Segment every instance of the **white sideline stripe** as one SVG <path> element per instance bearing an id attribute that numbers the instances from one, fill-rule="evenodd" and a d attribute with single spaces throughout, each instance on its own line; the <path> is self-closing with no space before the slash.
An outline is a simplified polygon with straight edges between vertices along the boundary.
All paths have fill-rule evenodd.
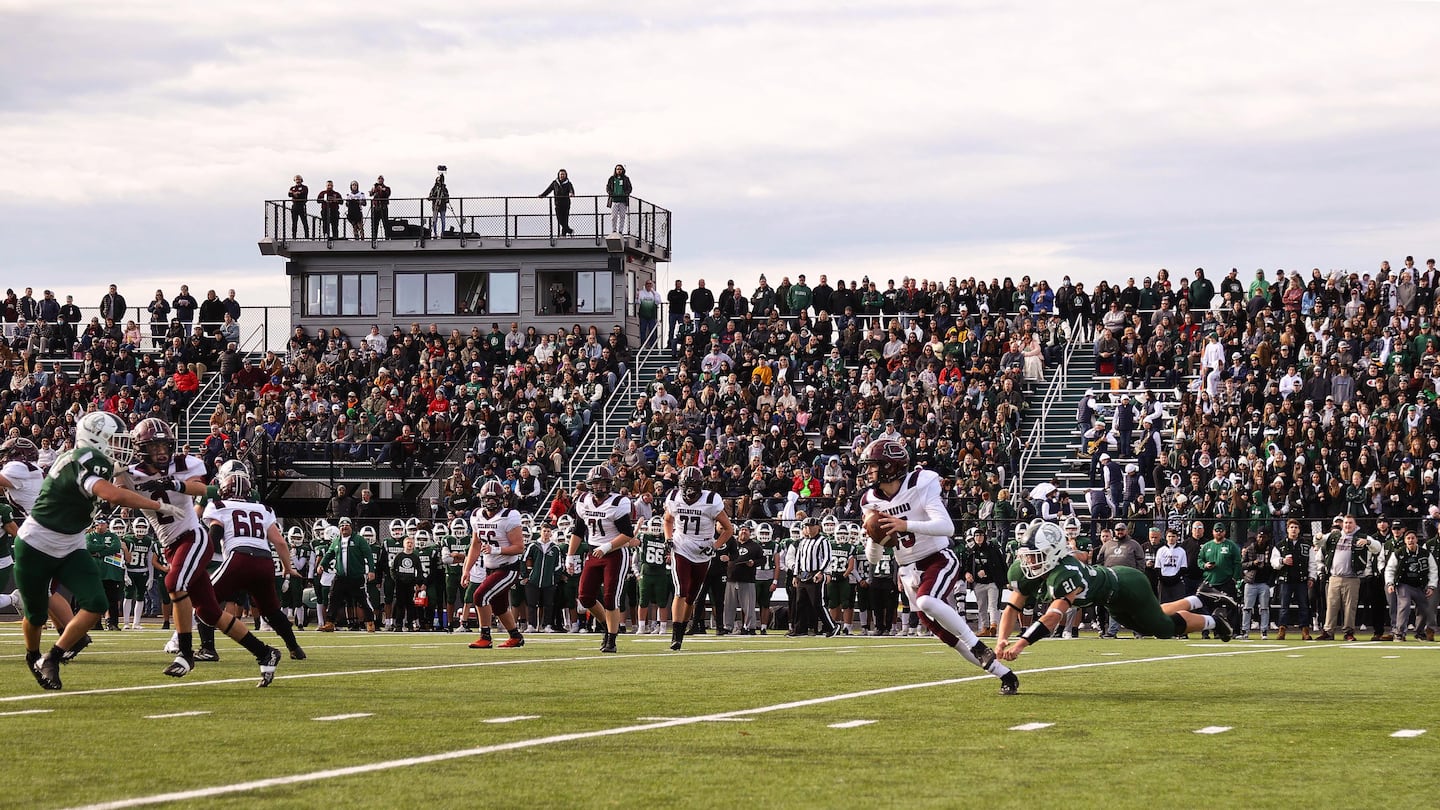
<path id="1" fill-rule="evenodd" d="M 649 722 L 660 721 L 671 721 L 683 719 L 684 718 L 668 717 L 643 716 L 635 719 Z M 744 717 L 746 718 L 716 718 L 711 722 L 752 722 L 753 718 Z"/>
<path id="2" fill-rule="evenodd" d="M 1118 652 L 1103 652 L 1099 655 L 1107 657 L 1114 657 L 1122 655 Z"/>
<path id="3" fill-rule="evenodd" d="M 211 713 L 210 711 L 187 711 L 175 713 L 150 715 L 145 716 L 144 719 L 164 719 L 207 715 Z"/>
<path id="4" fill-rule="evenodd" d="M 191 801 L 210 797 L 372 773 L 379 771 L 454 760 L 543 746 L 723 720 L 874 696 L 992 679 L 990 674 L 978 674 L 960 678 L 905 684 L 794 701 L 747 709 L 582 732 L 569 733 L 419 756 L 229 784 L 77 806 L 71 810 L 113 810 L 171 802 Z M 1063 665 L 1028 670 L 1027 674 L 1057 672 L 1213 657 L 1230 657 L 1271 652 L 1267 650 L 1240 649 L 1232 652 L 1180 654 L 1148 658 Z M 619 660 L 613 655 L 600 660 Z"/>
<path id="5" fill-rule="evenodd" d="M 1041 722 L 1032 722 L 1011 727 L 1009 731 L 1021 731 L 1025 732 L 1041 730 L 1045 728 L 1052 727 L 1055 723 Z"/>
<path id="6" fill-rule="evenodd" d="M 1297 654 L 1292 654 L 1285 656 L 1288 658 L 1301 658 L 1305 656 L 1298 654 Z"/>
<path id="7" fill-rule="evenodd" d="M 1233 729 L 1233 727 L 1223 726 L 1208 726 L 1197 730 L 1193 733 L 1200 734 L 1213 735 L 1223 733 Z"/>
<path id="8" fill-rule="evenodd" d="M 1386 655 L 1381 657 L 1383 658 L 1381 659 L 1397 659 L 1401 657 L 1397 655 Z"/>
<path id="9" fill-rule="evenodd" d="M 486 719 L 480 722 L 490 724 L 503 724 L 528 720 L 539 719 L 540 715 L 523 715 L 519 716 L 502 717 Z"/>
<path id="10" fill-rule="evenodd" d="M 1394 738 L 1412 738 L 1420 736 L 1426 733 L 1426 729 L 1401 729 L 1389 735 Z"/>
<path id="11" fill-rule="evenodd" d="M 275 676 L 276 681 L 378 674 L 443 670 L 560 662 L 595 661 L 613 661 L 644 657 L 653 658 L 676 658 L 690 656 L 706 656 L 833 651 L 835 647 L 788 647 L 784 648 L 768 648 L 648 653 L 601 654 L 537 659 L 502 659 L 459 663 L 288 674 Z M 71 691 L 48 691 L 0 697 L 0 704 L 6 703 L 87 695 L 108 694 L 236 683 L 254 683 L 254 677 L 197 681 L 184 679 L 143 685 Z M 871 644 L 859 648 L 866 649 L 909 646 L 898 644 Z"/>
<path id="12" fill-rule="evenodd" d="M 315 721 L 336 721 L 361 718 L 373 716 L 373 713 L 350 713 L 344 714 L 316 717 L 311 719 Z"/>
<path id="13" fill-rule="evenodd" d="M 828 727 L 835 729 L 845 729 L 856 728 L 878 722 L 874 720 L 852 720 L 843 722 L 829 724 Z"/>
<path id="14" fill-rule="evenodd" d="M 28 710 L 20 710 L 0 713 L 0 717 L 16 716 L 49 713 L 54 711 L 50 709 L 32 709 Z"/>

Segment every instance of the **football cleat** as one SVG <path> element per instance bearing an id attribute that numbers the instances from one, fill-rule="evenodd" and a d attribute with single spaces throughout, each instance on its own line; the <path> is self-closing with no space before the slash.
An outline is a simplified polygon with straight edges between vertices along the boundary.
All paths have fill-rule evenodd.
<path id="1" fill-rule="evenodd" d="M 1011 696 L 1017 694 L 1019 689 L 1019 680 L 1017 675 L 1012 671 L 1000 677 L 1001 685 L 998 693 L 1003 696 Z"/>
<path id="2" fill-rule="evenodd" d="M 42 654 L 37 651 L 33 652 L 27 651 L 25 657 L 25 665 L 37 682 L 43 689 L 44 683 L 36 666 L 40 661 Z"/>
<path id="3" fill-rule="evenodd" d="M 72 661 L 87 647 L 93 642 L 91 637 L 87 632 L 76 644 L 73 648 L 65 652 L 61 660 L 62 663 L 68 663 Z"/>
<path id="4" fill-rule="evenodd" d="M 266 688 L 273 682 L 278 665 L 281 659 L 281 653 L 277 648 L 267 647 L 267 651 L 259 661 L 261 678 L 256 688 Z"/>
<path id="5" fill-rule="evenodd" d="M 217 651 L 213 648 L 201 646 L 195 653 L 194 657 L 196 661 L 214 662 L 218 662 L 220 658 Z"/>
<path id="6" fill-rule="evenodd" d="M 1235 598 L 1224 592 L 1217 589 L 1206 582 L 1198 588 L 1195 595 L 1200 599 L 1212 613 L 1220 607 L 1239 608 L 1238 603 Z"/>
<path id="7" fill-rule="evenodd" d="M 1233 630 L 1223 616 L 1217 614 L 1212 616 L 1215 625 L 1212 632 L 1217 639 L 1223 642 L 1230 642 L 1233 637 Z"/>
<path id="8" fill-rule="evenodd" d="M 976 660 L 979 666 L 983 669 L 987 669 L 995 660 L 995 653 L 982 641 L 977 641 L 975 645 L 970 648 L 969 652 Z"/>
<path id="9" fill-rule="evenodd" d="M 173 662 L 163 670 L 163 674 L 176 678 L 181 678 L 188 674 L 194 667 L 194 662 L 183 655 L 177 655 Z"/>
<path id="10" fill-rule="evenodd" d="M 60 672 L 60 661 L 48 654 L 44 654 L 32 664 L 32 669 L 40 686 L 47 690 L 58 690 L 62 688 Z"/>
<path id="11" fill-rule="evenodd" d="M 838 624 L 834 624 L 823 634 L 828 638 L 832 638 L 840 634 L 842 627 Z"/>
<path id="12" fill-rule="evenodd" d="M 169 641 L 165 644 L 162 650 L 163 653 L 174 655 L 178 655 L 180 651 L 178 640 L 178 636 L 173 634 Z"/>
<path id="13" fill-rule="evenodd" d="M 669 645 L 669 649 L 673 651 L 680 651 L 682 648 L 683 639 L 676 639 Z"/>
<path id="14" fill-rule="evenodd" d="M 482 637 L 472 642 L 467 646 L 472 649 L 488 649 L 493 647 L 494 645 L 491 639 L 487 637 Z"/>
<path id="15" fill-rule="evenodd" d="M 524 646 L 524 641 L 523 637 L 510 637 L 498 645 L 499 648 L 516 648 Z"/>
<path id="16" fill-rule="evenodd" d="M 302 647 L 297 646 L 289 649 L 289 655 L 292 660 L 302 661 L 307 659 L 307 655 Z"/>
<path id="17" fill-rule="evenodd" d="M 604 634 L 600 652 L 613 654 L 618 652 L 616 641 L 616 635 L 607 633 Z"/>

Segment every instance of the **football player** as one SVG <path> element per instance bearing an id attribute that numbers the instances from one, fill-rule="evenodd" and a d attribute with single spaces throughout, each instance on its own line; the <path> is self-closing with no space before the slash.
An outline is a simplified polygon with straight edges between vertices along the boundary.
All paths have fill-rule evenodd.
<path id="1" fill-rule="evenodd" d="M 883 437 L 868 444 L 859 458 L 870 479 L 860 501 L 865 515 L 877 514 L 881 530 L 897 537 L 894 552 L 901 582 L 922 625 L 967 660 L 1001 679 L 1001 695 L 1017 694 L 1019 679 L 974 633 L 960 613 L 953 608 L 952 596 L 958 579 L 962 578 L 962 567 L 950 545 L 955 526 L 942 501 L 940 476 L 928 469 L 911 469 L 909 452 L 901 442 Z M 876 565 L 884 560 L 884 548 L 872 538 L 866 542 L 866 561 Z"/>
<path id="2" fill-rule="evenodd" d="M 640 548 L 640 576 L 637 602 L 641 611 L 640 633 L 659 633 L 662 624 L 668 624 L 671 619 L 670 602 L 674 595 L 673 591 L 669 545 L 664 537 L 663 518 L 653 516 L 642 523 L 639 534 Z"/>
<path id="3" fill-rule="evenodd" d="M 90 525 L 90 517 L 98 501 L 145 510 L 175 522 L 194 512 L 163 499 L 153 500 L 112 483 L 116 465 L 128 464 L 134 453 L 127 425 L 113 413 L 96 411 L 82 416 L 76 425 L 75 448 L 58 455 L 17 535 L 14 574 L 25 606 L 22 628 L 26 650 L 26 661 L 42 688 L 53 690 L 61 689 L 60 663 L 96 623 L 109 604 L 97 570 L 86 549 L 85 531 Z M 39 649 L 42 629 L 46 621 L 52 580 L 69 589 L 78 609 L 50 650 L 42 655 Z"/>
<path id="4" fill-rule="evenodd" d="M 285 533 L 291 553 L 292 566 L 296 574 L 290 578 L 290 586 L 287 590 L 284 586 L 285 573 L 278 558 L 275 559 L 275 585 L 284 611 L 294 626 L 302 630 L 306 628 L 307 618 L 306 606 L 303 594 L 308 584 L 308 574 L 311 565 L 312 555 L 303 527 L 293 524 Z"/>
<path id="5" fill-rule="evenodd" d="M 630 550 L 635 544 L 631 499 L 610 491 L 614 476 L 601 465 L 587 475 L 587 491 L 576 498 L 572 506 L 574 525 L 568 547 L 567 572 L 579 576 L 578 601 L 595 619 L 603 619 L 606 627 L 600 649 L 602 653 L 617 653 L 616 643 L 621 617 L 620 602 L 622 586 L 630 568 Z M 583 559 L 580 555 L 582 542 L 589 552 Z"/>
<path id="6" fill-rule="evenodd" d="M 238 612 L 234 598 L 243 593 L 249 595 L 253 609 L 285 643 L 293 660 L 304 660 L 307 656 L 296 640 L 292 625 L 281 609 L 273 580 L 276 568 L 272 557 L 279 560 L 282 573 L 281 591 L 288 592 L 291 587 L 302 587 L 299 572 L 295 570 L 288 545 L 280 531 L 276 517 L 268 506 L 251 500 L 252 486 L 248 470 L 241 461 L 231 460 L 222 465 L 217 476 L 220 499 L 207 499 L 202 516 L 211 541 L 222 548 L 224 556 L 221 566 L 211 577 L 217 600 L 221 602 L 232 622 Z"/>
<path id="7" fill-rule="evenodd" d="M 665 495 L 664 502 L 663 532 L 672 550 L 672 577 L 674 595 L 671 606 L 672 632 L 671 650 L 680 650 L 691 611 L 703 585 L 716 550 L 725 546 L 734 533 L 734 526 L 724 509 L 724 502 L 718 493 L 703 489 L 705 477 L 699 468 L 691 466 L 683 469 L 678 477 L 677 487 Z M 717 607 L 717 630 L 729 626 L 718 617 L 724 612 Z"/>
<path id="8" fill-rule="evenodd" d="M 139 630 L 147 596 L 153 578 L 155 545 L 148 521 L 143 518 L 136 518 L 128 523 L 126 531 L 122 533 L 123 556 L 125 565 L 126 584 L 122 615 L 123 629 Z"/>
<path id="9" fill-rule="evenodd" d="M 997 641 L 997 657 L 1012 661 L 1027 647 L 1051 635 L 1069 609 L 1103 605 L 1120 624 L 1140 634 L 1164 638 L 1207 629 L 1227 643 L 1234 633 L 1222 616 L 1198 613 L 1201 609 L 1214 613 L 1217 608 L 1235 608 L 1235 600 L 1222 592 L 1204 587 L 1195 595 L 1161 605 L 1142 570 L 1121 566 L 1113 568 L 1082 563 L 1069 553 L 1061 529 L 1055 524 L 1036 519 L 1028 524 L 1026 539 L 1009 571 L 1010 597 L 1002 613 Z M 1014 640 L 1010 640 L 1019 612 L 1031 599 L 1049 607 Z"/>
<path id="10" fill-rule="evenodd" d="M 16 532 L 34 508 L 45 478 L 45 472 L 38 467 L 39 449 L 32 441 L 23 437 L 15 436 L 0 444 L 0 492 L 4 493 L 9 504 Z M 56 630 L 62 633 L 74 616 L 69 600 L 59 593 L 54 593 L 49 596 L 48 615 Z M 71 660 L 91 642 L 87 632 L 67 654 L 66 662 Z M 7 599 L 21 613 L 18 580 L 16 589 L 0 599 Z M 4 586 L 8 579 L 8 571 L 0 569 L 0 586 Z M 5 542 L 13 549 L 16 534 L 10 534 Z M 0 563 L 11 554 L 0 555 Z M 13 565 L 13 561 L 0 567 L 6 568 Z"/>
<path id="11" fill-rule="evenodd" d="M 242 621 L 222 612 L 206 568 L 212 556 L 210 540 L 200 525 L 193 498 L 206 495 L 205 466 L 199 459 L 175 453 L 175 434 L 170 424 L 153 417 L 141 421 L 134 431 L 133 440 L 137 461 L 126 470 L 132 487 L 176 509 L 160 511 L 149 507 L 141 507 L 161 541 L 169 568 L 165 584 L 172 600 L 179 651 L 173 662 L 162 671 L 170 677 L 183 677 L 193 669 L 196 659 L 193 640 L 195 618 L 225 633 L 254 656 L 261 671 L 260 687 L 269 686 L 281 657 L 280 652 L 258 639 Z"/>
<path id="12" fill-rule="evenodd" d="M 461 568 L 459 584 L 462 588 L 468 584 L 473 566 L 482 556 L 486 574 L 475 590 L 473 600 L 478 609 L 481 637 L 468 646 L 473 649 L 492 648 L 491 619 L 495 615 L 510 637 L 498 646 L 504 648 L 522 647 L 525 643 L 510 609 L 510 590 L 518 581 L 523 571 L 524 537 L 519 512 L 506 507 L 506 490 L 498 481 L 488 480 L 482 486 L 479 493 L 480 506 L 471 516 L 472 538 Z"/>

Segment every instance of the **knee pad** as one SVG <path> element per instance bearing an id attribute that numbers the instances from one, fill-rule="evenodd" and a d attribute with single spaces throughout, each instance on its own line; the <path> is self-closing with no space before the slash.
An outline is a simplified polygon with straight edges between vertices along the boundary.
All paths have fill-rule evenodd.
<path id="1" fill-rule="evenodd" d="M 940 606 L 944 605 L 944 602 L 930 595 L 926 594 L 918 597 L 914 601 L 914 606 L 915 610 L 931 615 L 933 611 Z"/>

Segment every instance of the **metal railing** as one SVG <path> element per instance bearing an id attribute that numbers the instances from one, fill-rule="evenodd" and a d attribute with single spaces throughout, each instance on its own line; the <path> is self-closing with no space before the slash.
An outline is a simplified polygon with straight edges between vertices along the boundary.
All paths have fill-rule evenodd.
<path id="1" fill-rule="evenodd" d="M 240 332 L 239 350 L 245 353 L 254 353 L 272 350 L 279 352 L 284 350 L 291 332 L 290 319 L 292 310 L 287 306 L 244 306 L 238 324 Z M 134 321 L 139 328 L 141 335 L 137 351 L 148 354 L 161 352 L 168 343 L 164 336 L 169 327 L 169 320 L 162 324 L 153 324 L 148 320 L 149 314 L 145 309 L 132 306 L 117 324 L 123 332 L 128 321 Z M 74 328 L 77 348 L 81 337 L 94 319 L 100 318 L 99 307 L 80 307 L 81 317 L 75 324 L 68 324 Z M 210 333 L 218 330 L 223 324 L 219 322 L 193 321 L 184 325 L 186 339 L 192 334 L 194 327 L 200 326 Z M 17 329 L 16 323 L 2 323 L 0 333 L 7 342 L 13 340 Z M 159 336 L 155 332 L 155 327 L 160 327 Z"/>
<path id="2" fill-rule="evenodd" d="M 472 242 L 502 242 L 508 246 L 513 240 L 557 240 L 563 238 L 591 239 L 599 246 L 607 235 L 617 232 L 606 196 L 577 196 L 568 198 L 568 210 L 562 226 L 562 207 L 554 197 L 451 197 L 442 212 L 436 210 L 430 199 L 391 197 L 382 212 L 367 200 L 358 237 L 342 201 L 328 227 L 321 203 L 311 200 L 301 205 L 288 199 L 264 201 L 264 239 L 283 244 L 299 241 L 362 241 L 454 239 L 463 247 Z M 671 211 L 633 196 L 618 232 L 655 252 L 668 255 L 671 247 Z"/>
<path id="3" fill-rule="evenodd" d="M 619 381 L 598 415 L 594 417 L 566 462 L 564 472 L 557 476 L 542 498 L 540 507 L 536 512 L 537 517 L 547 511 L 557 492 L 563 487 L 572 487 L 579 479 L 579 471 L 587 470 L 600 460 L 607 458 L 611 451 L 608 447 L 601 449 L 604 439 L 611 433 L 609 426 L 615 414 L 627 403 L 633 403 L 640 389 L 639 374 L 641 368 L 661 350 L 658 327 L 640 347 L 624 378 Z"/>
<path id="4" fill-rule="evenodd" d="M 1079 318 L 1071 322 L 1071 335 L 1065 346 L 1062 361 L 1054 373 L 1038 408 L 1034 413 L 1034 420 L 1019 461 L 1015 485 L 1012 489 L 1017 492 L 1024 492 L 1025 476 L 1030 462 L 1039 451 L 1045 436 L 1045 426 L 1050 417 L 1050 410 L 1067 386 L 1074 353 L 1079 343 L 1078 328 Z"/>

